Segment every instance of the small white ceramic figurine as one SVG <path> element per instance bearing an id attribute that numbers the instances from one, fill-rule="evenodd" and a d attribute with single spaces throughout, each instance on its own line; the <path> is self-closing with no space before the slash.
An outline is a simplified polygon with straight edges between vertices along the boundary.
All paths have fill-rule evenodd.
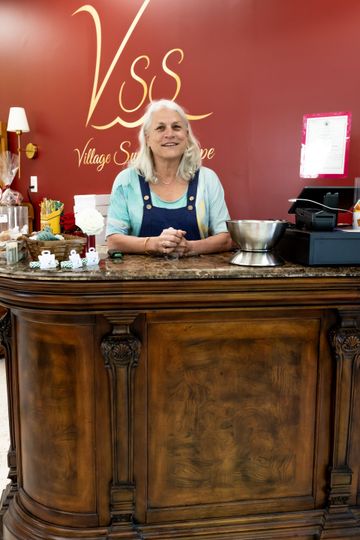
<path id="1" fill-rule="evenodd" d="M 75 250 L 71 250 L 69 258 L 72 264 L 72 268 L 78 268 L 82 267 L 82 261 L 80 256 Z"/>
<path id="2" fill-rule="evenodd" d="M 56 264 L 55 255 L 53 254 L 48 250 L 43 250 L 39 256 L 38 257 L 40 264 L 40 269 L 45 269 L 56 268 Z"/>
<path id="3" fill-rule="evenodd" d="M 88 266 L 95 265 L 97 265 L 99 262 L 99 257 L 98 253 L 94 247 L 90 247 L 88 251 L 86 253 L 86 261 Z"/>

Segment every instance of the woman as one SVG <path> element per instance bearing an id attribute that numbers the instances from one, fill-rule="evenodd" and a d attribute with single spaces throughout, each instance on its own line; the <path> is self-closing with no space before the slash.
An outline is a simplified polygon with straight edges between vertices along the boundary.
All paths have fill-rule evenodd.
<path id="1" fill-rule="evenodd" d="M 183 109 L 173 101 L 162 100 L 151 103 L 146 112 L 139 136 L 140 150 L 129 168 L 121 172 L 115 180 L 111 194 L 106 233 L 108 248 L 130 253 L 163 254 L 174 254 L 178 256 L 225 251 L 230 250 L 232 246 L 231 239 L 226 227 L 226 221 L 229 217 L 221 184 L 215 173 L 209 169 L 201 166 L 200 150 Z"/>

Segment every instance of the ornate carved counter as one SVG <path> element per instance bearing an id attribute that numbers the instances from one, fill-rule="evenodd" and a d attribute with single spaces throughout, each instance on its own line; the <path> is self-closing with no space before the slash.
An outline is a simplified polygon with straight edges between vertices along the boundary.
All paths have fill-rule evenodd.
<path id="1" fill-rule="evenodd" d="M 29 270 L 26 266 L 0 267 L 0 298 L 6 312 L 1 321 L 1 342 L 6 351 L 10 422 L 9 483 L 2 497 L 3 540 L 77 539 L 226 540 L 333 539 L 360 538 L 360 268 L 306 268 L 289 264 L 274 268 L 248 268 L 229 265 L 230 253 L 179 260 L 127 256 L 120 262 L 102 261 L 99 268 L 74 272 Z"/>

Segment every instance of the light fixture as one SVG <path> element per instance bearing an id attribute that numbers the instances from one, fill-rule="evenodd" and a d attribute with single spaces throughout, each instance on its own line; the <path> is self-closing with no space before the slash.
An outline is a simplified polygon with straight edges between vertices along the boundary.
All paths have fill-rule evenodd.
<path id="1" fill-rule="evenodd" d="M 27 119 L 25 109 L 21 107 L 10 107 L 8 122 L 7 127 L 7 131 L 12 132 L 16 132 L 18 139 L 18 145 L 19 167 L 18 173 L 20 178 L 21 169 L 20 165 L 21 161 L 21 134 L 30 131 L 29 125 Z M 37 146 L 29 142 L 25 149 L 25 153 L 28 158 L 32 159 L 36 156 L 37 152 Z"/>

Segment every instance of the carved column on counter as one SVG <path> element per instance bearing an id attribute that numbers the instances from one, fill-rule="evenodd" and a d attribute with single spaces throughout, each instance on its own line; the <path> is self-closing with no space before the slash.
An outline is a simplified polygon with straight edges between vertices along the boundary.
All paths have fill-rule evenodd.
<path id="1" fill-rule="evenodd" d="M 132 332 L 131 326 L 137 315 L 134 311 L 105 317 L 113 324 L 112 333 L 104 337 L 101 344 L 101 348 L 109 375 L 111 406 L 112 456 L 113 479 L 111 489 L 111 515 L 113 524 L 119 523 L 128 523 L 132 521 L 134 509 L 135 488 L 133 477 L 133 419 L 134 369 L 138 364 L 141 346 L 140 341 Z"/>
<path id="2" fill-rule="evenodd" d="M 360 356 L 360 312 L 355 310 L 339 310 L 340 321 L 339 325 L 330 331 L 330 342 L 334 355 L 336 364 L 334 412 L 332 459 L 330 470 L 330 481 L 328 499 L 328 506 L 325 524 L 325 529 L 352 526 L 355 519 L 349 507 L 353 477 L 353 472 L 349 465 L 350 435 L 354 404 L 355 380 L 356 372 L 359 368 Z"/>
<path id="3" fill-rule="evenodd" d="M 11 341 L 12 337 L 11 324 L 11 315 L 9 311 L 6 311 L 0 319 L 0 345 L 4 348 L 7 386 L 8 418 L 9 418 L 9 432 L 10 444 L 7 457 L 9 472 L 8 476 L 10 482 L 3 491 L 0 503 L 0 529 L 2 532 L 2 518 L 17 490 L 17 476 L 16 453 L 15 438 L 14 415 L 13 393 L 9 382 L 14 380 L 12 372 L 13 366 L 11 358 Z"/>

